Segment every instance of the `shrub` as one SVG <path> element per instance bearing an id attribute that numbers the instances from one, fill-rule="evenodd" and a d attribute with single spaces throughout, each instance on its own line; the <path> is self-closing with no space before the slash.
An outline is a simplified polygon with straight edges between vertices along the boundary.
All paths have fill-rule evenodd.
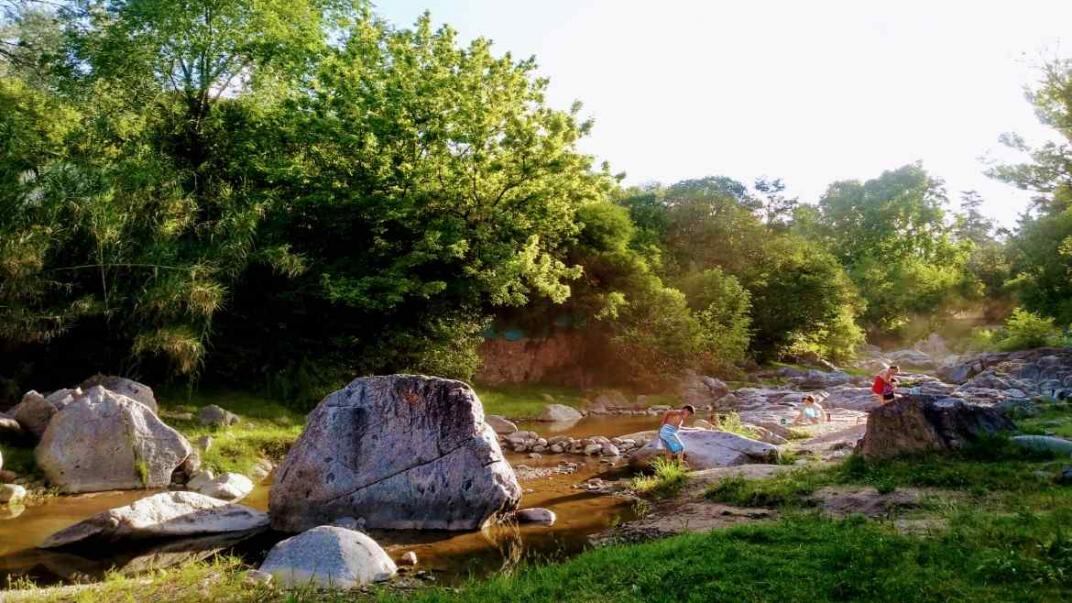
<path id="1" fill-rule="evenodd" d="M 1004 351 L 1011 351 L 1041 347 L 1058 346 L 1065 342 L 1065 337 L 1057 327 L 1053 318 L 1044 317 L 1021 308 L 1017 308 L 1006 322 L 1003 336 L 997 346 Z"/>
<path id="2" fill-rule="evenodd" d="M 653 475 L 638 476 L 633 479 L 632 486 L 635 491 L 640 494 L 661 498 L 672 496 L 678 493 L 684 486 L 688 480 L 688 472 L 684 465 L 675 460 L 663 458 L 657 458 L 652 462 Z"/>

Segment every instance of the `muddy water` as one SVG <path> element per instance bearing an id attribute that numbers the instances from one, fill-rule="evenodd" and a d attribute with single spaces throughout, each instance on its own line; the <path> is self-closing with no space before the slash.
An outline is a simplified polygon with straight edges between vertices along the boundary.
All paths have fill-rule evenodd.
<path id="1" fill-rule="evenodd" d="M 524 526 L 497 526 L 481 532 L 395 531 L 374 531 L 372 535 L 394 558 L 409 550 L 418 553 L 421 569 L 433 572 L 439 583 L 453 584 L 474 576 L 481 576 L 528 561 L 555 559 L 575 554 L 588 546 L 588 536 L 618 522 L 634 518 L 633 503 L 627 498 L 590 494 L 574 486 L 595 476 L 607 479 L 621 477 L 623 470 L 592 459 L 568 455 L 547 455 L 541 459 L 529 459 L 527 455 L 508 453 L 508 459 L 518 470 L 523 490 L 522 507 L 547 507 L 559 516 L 554 527 Z M 22 511 L 17 517 L 5 519 L 0 514 L 0 588 L 10 578 L 28 576 L 41 583 L 98 577 L 112 563 L 129 564 L 127 557 L 120 560 L 112 550 L 91 558 L 34 549 L 51 534 L 101 511 L 128 504 L 153 492 L 129 491 L 52 498 Z M 653 428 L 657 420 L 652 417 L 592 417 L 566 427 L 527 422 L 522 428 L 548 435 L 557 434 L 584 437 L 593 435 L 616 436 Z M 267 511 L 269 486 L 260 484 L 242 503 Z M 579 464 L 575 473 L 538 476 L 540 468 L 554 468 L 564 461 Z M 278 534 L 258 546 L 241 551 L 255 564 Z"/>

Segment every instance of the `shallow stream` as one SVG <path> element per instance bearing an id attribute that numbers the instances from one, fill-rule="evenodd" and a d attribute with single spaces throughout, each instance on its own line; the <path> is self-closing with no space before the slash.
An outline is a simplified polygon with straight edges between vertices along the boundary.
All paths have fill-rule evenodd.
<path id="1" fill-rule="evenodd" d="M 369 533 L 396 559 L 408 550 L 418 553 L 419 569 L 432 573 L 438 583 L 455 584 L 471 577 L 479 577 L 528 561 L 555 559 L 578 553 L 588 546 L 588 537 L 620 521 L 628 521 L 635 516 L 633 502 L 626 498 L 589 493 L 574 486 L 596 476 L 611 480 L 621 476 L 624 470 L 593 459 L 572 455 L 549 455 L 534 460 L 523 454 L 506 453 L 518 473 L 523 492 L 521 507 L 548 507 L 558 515 L 553 527 L 501 525 L 478 532 L 406 531 L 373 531 Z M 99 579 L 109 568 L 135 573 L 147 568 L 203 556 L 232 544 L 211 539 L 173 546 L 134 550 L 97 550 L 62 553 L 34 548 L 52 533 L 107 509 L 126 505 L 155 491 L 127 491 L 52 497 L 37 505 L 26 507 L 17 517 L 0 516 L 0 589 L 9 581 L 28 577 L 40 585 Z M 649 416 L 603 416 L 586 418 L 571 426 L 525 422 L 519 427 L 545 435 L 602 436 L 612 437 L 656 428 L 659 419 Z M 255 563 L 282 534 L 270 533 L 231 550 Z M 269 485 L 261 484 L 241 503 L 267 511 Z M 539 470 L 555 468 L 564 461 L 578 464 L 575 472 L 565 474 Z"/>

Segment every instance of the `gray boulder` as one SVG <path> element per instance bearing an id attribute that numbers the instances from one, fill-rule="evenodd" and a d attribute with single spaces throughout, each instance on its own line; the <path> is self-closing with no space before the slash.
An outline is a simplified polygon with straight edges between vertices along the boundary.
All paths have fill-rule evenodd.
<path id="1" fill-rule="evenodd" d="M 98 374 L 85 380 L 80 386 L 83 391 L 95 386 L 99 386 L 133 400 L 146 406 L 156 415 L 159 411 L 153 390 L 148 386 L 127 378 L 116 376 L 107 376 Z"/>
<path id="2" fill-rule="evenodd" d="M 484 422 L 483 408 L 475 392 L 464 382 L 431 377 L 395 375 L 357 379 L 324 399 L 309 416 L 305 430 L 276 471 L 276 480 L 270 491 L 270 513 L 274 529 L 296 532 L 327 524 L 340 517 L 364 517 L 369 528 L 468 530 L 479 529 L 494 517 L 515 509 L 522 491 L 500 448 L 494 430 Z"/>
<path id="3" fill-rule="evenodd" d="M 702 376 L 692 371 L 687 371 L 679 386 L 679 393 L 684 403 L 699 406 L 713 405 L 718 401 L 730 393 L 730 388 L 719 379 L 707 376 Z"/>
<path id="4" fill-rule="evenodd" d="M 320 526 L 282 541 L 272 548 L 260 568 L 261 572 L 271 574 L 276 582 L 288 587 L 313 586 L 323 588 L 348 589 L 390 579 L 398 572 L 396 565 L 381 547 L 372 539 L 363 533 L 333 526 Z"/>
<path id="5" fill-rule="evenodd" d="M 684 428 L 679 431 L 679 436 L 685 447 L 685 459 L 691 469 L 699 470 L 753 463 L 768 463 L 778 460 L 779 452 L 778 447 L 728 432 Z M 647 467 L 653 459 L 666 453 L 660 439 L 656 437 L 629 456 L 630 464 L 639 468 Z"/>
<path id="6" fill-rule="evenodd" d="M 136 501 L 126 506 L 105 511 L 53 534 L 46 539 L 40 548 L 55 548 L 83 542 L 103 543 L 116 543 L 161 538 L 186 537 L 237 532 L 259 531 L 268 528 L 269 521 L 266 514 L 248 507 L 231 503 L 192 492 L 180 492 L 159 493 Z"/>
<path id="7" fill-rule="evenodd" d="M 31 390 L 24 395 L 21 401 L 12 411 L 12 415 L 22 428 L 39 439 L 44 434 L 52 418 L 57 412 L 57 408 L 38 392 Z"/>
<path id="8" fill-rule="evenodd" d="M 518 431 L 517 425 L 504 417 L 497 415 L 487 415 L 485 420 L 488 425 L 491 426 L 496 433 L 502 435 L 507 435 Z"/>
<path id="9" fill-rule="evenodd" d="M 960 399 L 923 396 L 907 396 L 877 408 L 870 413 L 864 438 L 858 444 L 856 452 L 869 459 L 889 458 L 909 454 L 954 450 L 961 448 L 984 437 L 1013 429 L 1015 425 L 1000 411 L 993 408 L 967 403 Z"/>
<path id="10" fill-rule="evenodd" d="M 50 483 L 66 493 L 75 493 L 121 489 L 164 488 L 171 482 L 173 472 L 191 455 L 193 448 L 183 436 L 165 424 L 146 406 L 96 385 L 53 417 L 35 451 L 35 459 Z"/>
<path id="11" fill-rule="evenodd" d="M 201 408 L 198 414 L 198 420 L 201 424 L 206 426 L 223 427 L 231 426 L 237 424 L 240 420 L 239 416 L 217 405 L 212 404 Z"/>
<path id="12" fill-rule="evenodd" d="M 548 404 L 538 417 L 537 420 L 547 422 L 574 422 L 579 420 L 584 417 L 581 413 L 572 407 L 560 404 Z"/>

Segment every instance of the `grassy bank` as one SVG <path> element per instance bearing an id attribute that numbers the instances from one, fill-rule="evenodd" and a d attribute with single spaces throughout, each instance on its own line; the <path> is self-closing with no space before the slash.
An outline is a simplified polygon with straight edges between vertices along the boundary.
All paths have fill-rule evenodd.
<path id="1" fill-rule="evenodd" d="M 220 391 L 199 392 L 166 392 L 160 396 L 160 410 L 163 420 L 194 442 L 203 436 L 210 436 L 213 442 L 208 452 L 202 454 L 203 465 L 214 470 L 247 473 L 259 458 L 281 459 L 290 445 L 298 438 L 304 425 L 305 417 L 280 403 L 248 392 Z M 197 419 L 198 410 L 209 404 L 215 404 L 240 416 L 240 422 L 234 426 L 219 428 L 201 425 Z"/>

